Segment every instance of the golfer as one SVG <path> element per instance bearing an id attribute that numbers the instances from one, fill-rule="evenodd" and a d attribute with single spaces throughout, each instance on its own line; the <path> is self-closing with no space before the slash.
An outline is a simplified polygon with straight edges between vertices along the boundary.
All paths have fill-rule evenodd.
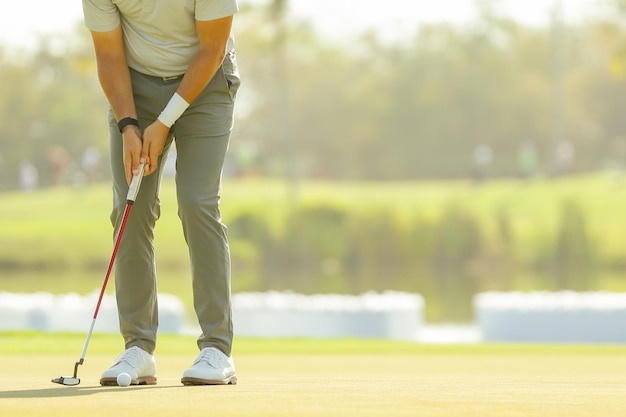
<path id="1" fill-rule="evenodd" d="M 190 368 L 184 371 L 181 382 L 186 385 L 236 384 L 235 369 L 231 354 L 233 336 L 230 290 L 230 257 L 225 225 L 221 221 L 219 208 L 221 175 L 233 122 L 234 99 L 239 85 L 231 27 L 234 14 L 238 11 L 237 0 L 82 0 L 85 22 L 92 35 L 100 83 L 109 103 L 110 156 L 113 182 L 113 206 L 111 220 L 117 232 L 130 180 L 141 164 L 145 164 L 144 179 L 118 251 L 115 269 L 116 295 L 121 333 L 125 342 L 125 350 L 101 376 L 101 385 L 115 385 L 118 374 L 129 373 L 132 384 L 156 384 L 155 350 L 158 322 L 157 291 L 153 241 L 155 224 L 160 215 L 159 191 L 165 157 L 174 141 L 177 150 L 176 177 L 178 211 L 191 262 L 194 307 L 202 332 L 197 341 L 200 352 Z"/>

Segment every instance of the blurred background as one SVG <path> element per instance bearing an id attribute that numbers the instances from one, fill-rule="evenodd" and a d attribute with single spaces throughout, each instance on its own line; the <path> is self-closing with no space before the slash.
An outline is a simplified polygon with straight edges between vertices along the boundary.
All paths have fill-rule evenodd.
<path id="1" fill-rule="evenodd" d="M 472 322 L 472 295 L 485 291 L 570 290 L 574 291 L 626 291 L 626 192 L 623 175 L 626 159 L 626 0 L 440 0 L 434 3 L 403 0 L 372 1 L 324 0 L 241 0 L 234 28 L 242 84 L 237 101 L 237 118 L 225 171 L 222 212 L 231 237 L 234 291 L 291 290 L 303 294 L 326 293 L 352 294 L 389 290 L 423 294 L 426 319 L 431 322 Z M 0 291 L 90 292 L 99 286 L 110 254 L 110 198 L 106 101 L 98 84 L 90 36 L 83 25 L 80 1 L 39 1 L 17 3 L 0 18 Z M 191 302 L 186 249 L 177 220 L 173 185 L 175 151 L 170 155 L 163 191 L 164 211 L 157 230 L 160 288 Z"/>

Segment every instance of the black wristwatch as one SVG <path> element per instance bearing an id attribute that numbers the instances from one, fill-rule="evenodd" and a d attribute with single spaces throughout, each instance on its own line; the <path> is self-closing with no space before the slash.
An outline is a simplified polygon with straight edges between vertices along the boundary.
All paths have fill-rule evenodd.
<path id="1" fill-rule="evenodd" d="M 118 121 L 118 126 L 120 133 L 122 133 L 124 128 L 125 127 L 130 125 L 139 126 L 139 123 L 137 119 L 130 117 L 125 117 Z"/>

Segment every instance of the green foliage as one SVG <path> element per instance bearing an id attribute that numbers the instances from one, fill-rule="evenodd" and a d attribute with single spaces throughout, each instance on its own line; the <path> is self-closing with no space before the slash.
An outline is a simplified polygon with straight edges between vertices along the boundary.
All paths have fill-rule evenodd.
<path id="1" fill-rule="evenodd" d="M 423 293 L 428 298 L 427 315 L 430 320 L 463 320 L 471 316 L 471 294 L 489 290 L 624 289 L 626 285 L 620 277 L 623 257 L 626 200 L 623 187 L 599 175 L 543 182 L 495 181 L 476 185 L 470 182 L 362 183 L 331 183 L 301 182 L 298 200 L 285 199 L 287 187 L 275 181 L 229 180 L 224 184 L 222 212 L 230 235 L 234 291 L 291 290 L 304 293 L 331 292 L 357 294 L 372 290 L 397 290 Z M 55 188 L 29 193 L 2 193 L 0 197 L 0 288 L 11 290 L 90 291 L 99 286 L 111 251 L 112 233 L 108 218 L 110 203 L 109 185 L 81 189 Z M 175 183 L 166 179 L 161 192 L 162 215 L 155 230 L 159 288 L 188 298 L 189 286 L 180 284 L 181 276 L 189 276 L 188 256 L 176 211 Z"/>
<path id="2" fill-rule="evenodd" d="M 421 25 L 404 43 L 389 45 L 370 32 L 346 45 L 319 37 L 305 21 L 288 21 L 278 12 L 286 3 L 246 4 L 235 19 L 239 66 L 243 81 L 230 154 L 234 171 L 240 175 L 255 175 L 367 180 L 467 177 L 478 172 L 473 153 L 479 145 L 488 145 L 494 157 L 480 168 L 481 175 L 501 177 L 551 175 L 559 173 L 554 150 L 559 139 L 568 138 L 576 149 L 574 164 L 567 170 L 586 171 L 608 167 L 620 172 L 626 162 L 625 120 L 622 116 L 626 94 L 626 31 L 617 19 L 594 14 L 584 23 L 555 28 L 526 27 L 498 15 L 496 2 L 477 2 L 478 16 L 470 25 L 456 26 L 441 24 Z M 81 23 L 71 37 L 43 39 L 35 50 L 12 55 L 0 52 L 0 79 L 5 80 L 0 91 L 0 188 L 17 189 L 20 164 L 27 160 L 33 162 L 40 172 L 40 186 L 84 181 L 81 163 L 85 150 L 92 147 L 107 155 L 106 101 L 98 83 L 89 35 Z M 92 177 L 108 177 L 106 156 Z M 521 143 L 534 145 L 530 169 Z M 623 2 L 615 1 L 613 6 L 623 9 Z"/>
<path id="3" fill-rule="evenodd" d="M 561 222 L 556 241 L 553 258 L 555 267 L 555 276 L 558 281 L 557 286 L 562 287 L 565 282 L 573 289 L 583 291 L 593 289 L 592 279 L 595 257 L 595 246 L 590 238 L 585 213 L 576 201 L 564 201 L 562 205 Z"/>
<path id="4" fill-rule="evenodd" d="M 81 159 L 86 149 L 93 148 L 104 154 L 107 145 L 106 100 L 99 89 L 90 43 L 84 30 L 78 32 L 72 40 L 64 40 L 62 50 L 55 49 L 53 39 L 43 39 L 38 49 L 29 55 L 13 57 L 0 55 L 0 75 L 5 81 L 0 91 L 0 189 L 15 188 L 19 182 L 18 174 L 21 164 L 26 161 L 33 163 L 39 170 L 39 185 L 47 186 L 78 181 L 77 175 L 82 173 Z M 96 172 L 90 173 L 97 177 L 107 176 L 107 164 L 101 164 Z"/>
<path id="5" fill-rule="evenodd" d="M 448 270 L 460 270 L 470 260 L 474 258 L 481 253 L 481 238 L 480 226 L 471 214 L 455 203 L 445 208 L 442 218 L 435 226 L 435 236 L 433 244 L 434 248 L 434 265 L 435 269 L 444 273 Z"/>

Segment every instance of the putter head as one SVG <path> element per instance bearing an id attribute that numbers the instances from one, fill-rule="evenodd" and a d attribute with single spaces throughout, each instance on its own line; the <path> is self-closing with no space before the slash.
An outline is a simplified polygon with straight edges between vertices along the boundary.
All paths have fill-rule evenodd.
<path id="1" fill-rule="evenodd" d="M 73 376 L 62 376 L 57 378 L 53 378 L 50 382 L 56 383 L 67 386 L 75 386 L 79 384 L 81 380 L 77 376 L 78 369 L 79 365 L 82 365 L 84 361 L 83 357 L 81 357 L 80 360 L 75 363 L 74 368 L 74 372 Z M 82 355 L 84 356 L 84 351 Z"/>
<path id="2" fill-rule="evenodd" d="M 50 382 L 56 383 L 67 386 L 75 386 L 79 384 L 80 383 L 80 379 L 76 377 L 68 376 L 60 376 L 62 377 L 54 378 Z"/>

